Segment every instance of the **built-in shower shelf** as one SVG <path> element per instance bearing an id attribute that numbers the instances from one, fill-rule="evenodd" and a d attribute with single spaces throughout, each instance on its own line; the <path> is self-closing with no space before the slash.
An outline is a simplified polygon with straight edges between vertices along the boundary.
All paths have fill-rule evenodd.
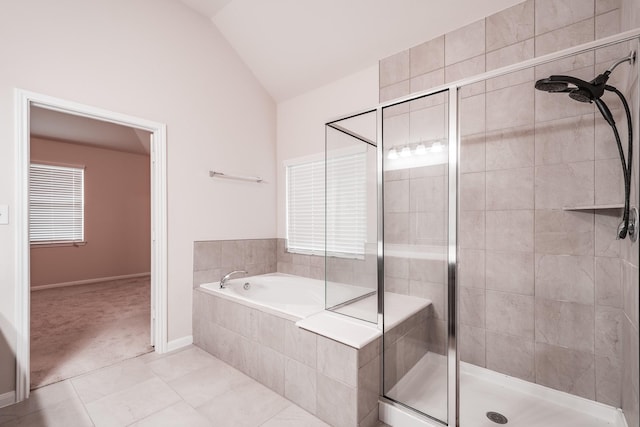
<path id="1" fill-rule="evenodd" d="M 602 205 L 595 205 L 573 206 L 567 206 L 563 207 L 563 211 L 570 211 L 591 210 L 596 210 L 619 209 L 623 209 L 625 204 L 604 204 Z"/>

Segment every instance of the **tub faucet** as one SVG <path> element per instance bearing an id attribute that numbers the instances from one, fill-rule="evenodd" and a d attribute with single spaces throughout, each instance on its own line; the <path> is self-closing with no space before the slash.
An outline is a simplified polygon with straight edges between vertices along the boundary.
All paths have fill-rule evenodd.
<path id="1" fill-rule="evenodd" d="M 248 272 L 244 270 L 234 270 L 225 275 L 221 278 L 220 283 L 219 285 L 220 289 L 224 289 L 226 285 L 226 283 L 230 278 L 231 276 L 235 274 L 240 273 L 248 274 Z"/>

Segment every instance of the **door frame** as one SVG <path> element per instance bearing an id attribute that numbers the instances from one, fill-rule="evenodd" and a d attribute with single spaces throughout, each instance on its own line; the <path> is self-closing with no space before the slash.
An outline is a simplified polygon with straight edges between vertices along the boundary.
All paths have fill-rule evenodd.
<path id="1" fill-rule="evenodd" d="M 30 125 L 30 110 L 32 106 L 148 131 L 152 134 L 150 153 L 151 185 L 151 308 L 152 342 L 157 353 L 165 353 L 168 347 L 167 334 L 167 219 L 166 124 L 151 121 L 78 103 L 20 89 L 15 89 L 15 126 L 16 144 L 15 148 L 16 180 L 15 188 L 16 194 L 16 272 L 15 313 L 17 334 L 16 351 L 16 403 L 29 397 L 30 387 L 30 251 L 28 224 L 29 204 Z"/>

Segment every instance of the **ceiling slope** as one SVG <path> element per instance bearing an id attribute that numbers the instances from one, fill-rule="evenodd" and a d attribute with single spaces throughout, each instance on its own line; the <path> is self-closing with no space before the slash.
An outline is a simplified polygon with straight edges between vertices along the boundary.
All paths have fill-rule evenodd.
<path id="1" fill-rule="evenodd" d="M 201 0 L 180 0 L 213 22 L 275 100 L 279 102 L 336 80 L 376 64 L 378 60 L 483 18 L 518 3 L 523 0 L 449 0 L 445 1 L 423 0 Z"/>

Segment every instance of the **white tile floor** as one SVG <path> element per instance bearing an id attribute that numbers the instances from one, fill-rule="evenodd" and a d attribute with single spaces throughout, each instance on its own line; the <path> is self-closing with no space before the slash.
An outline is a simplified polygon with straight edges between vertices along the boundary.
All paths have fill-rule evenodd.
<path id="1" fill-rule="evenodd" d="M 168 426 L 175 427 L 224 426 L 243 427 L 328 427 L 328 425 L 264 386 L 195 346 L 164 355 L 148 354 L 121 362 L 96 371 L 35 390 L 27 401 L 0 409 L 0 425 L 4 427 L 25 426 L 33 427 L 134 426 L 157 427 Z"/>

